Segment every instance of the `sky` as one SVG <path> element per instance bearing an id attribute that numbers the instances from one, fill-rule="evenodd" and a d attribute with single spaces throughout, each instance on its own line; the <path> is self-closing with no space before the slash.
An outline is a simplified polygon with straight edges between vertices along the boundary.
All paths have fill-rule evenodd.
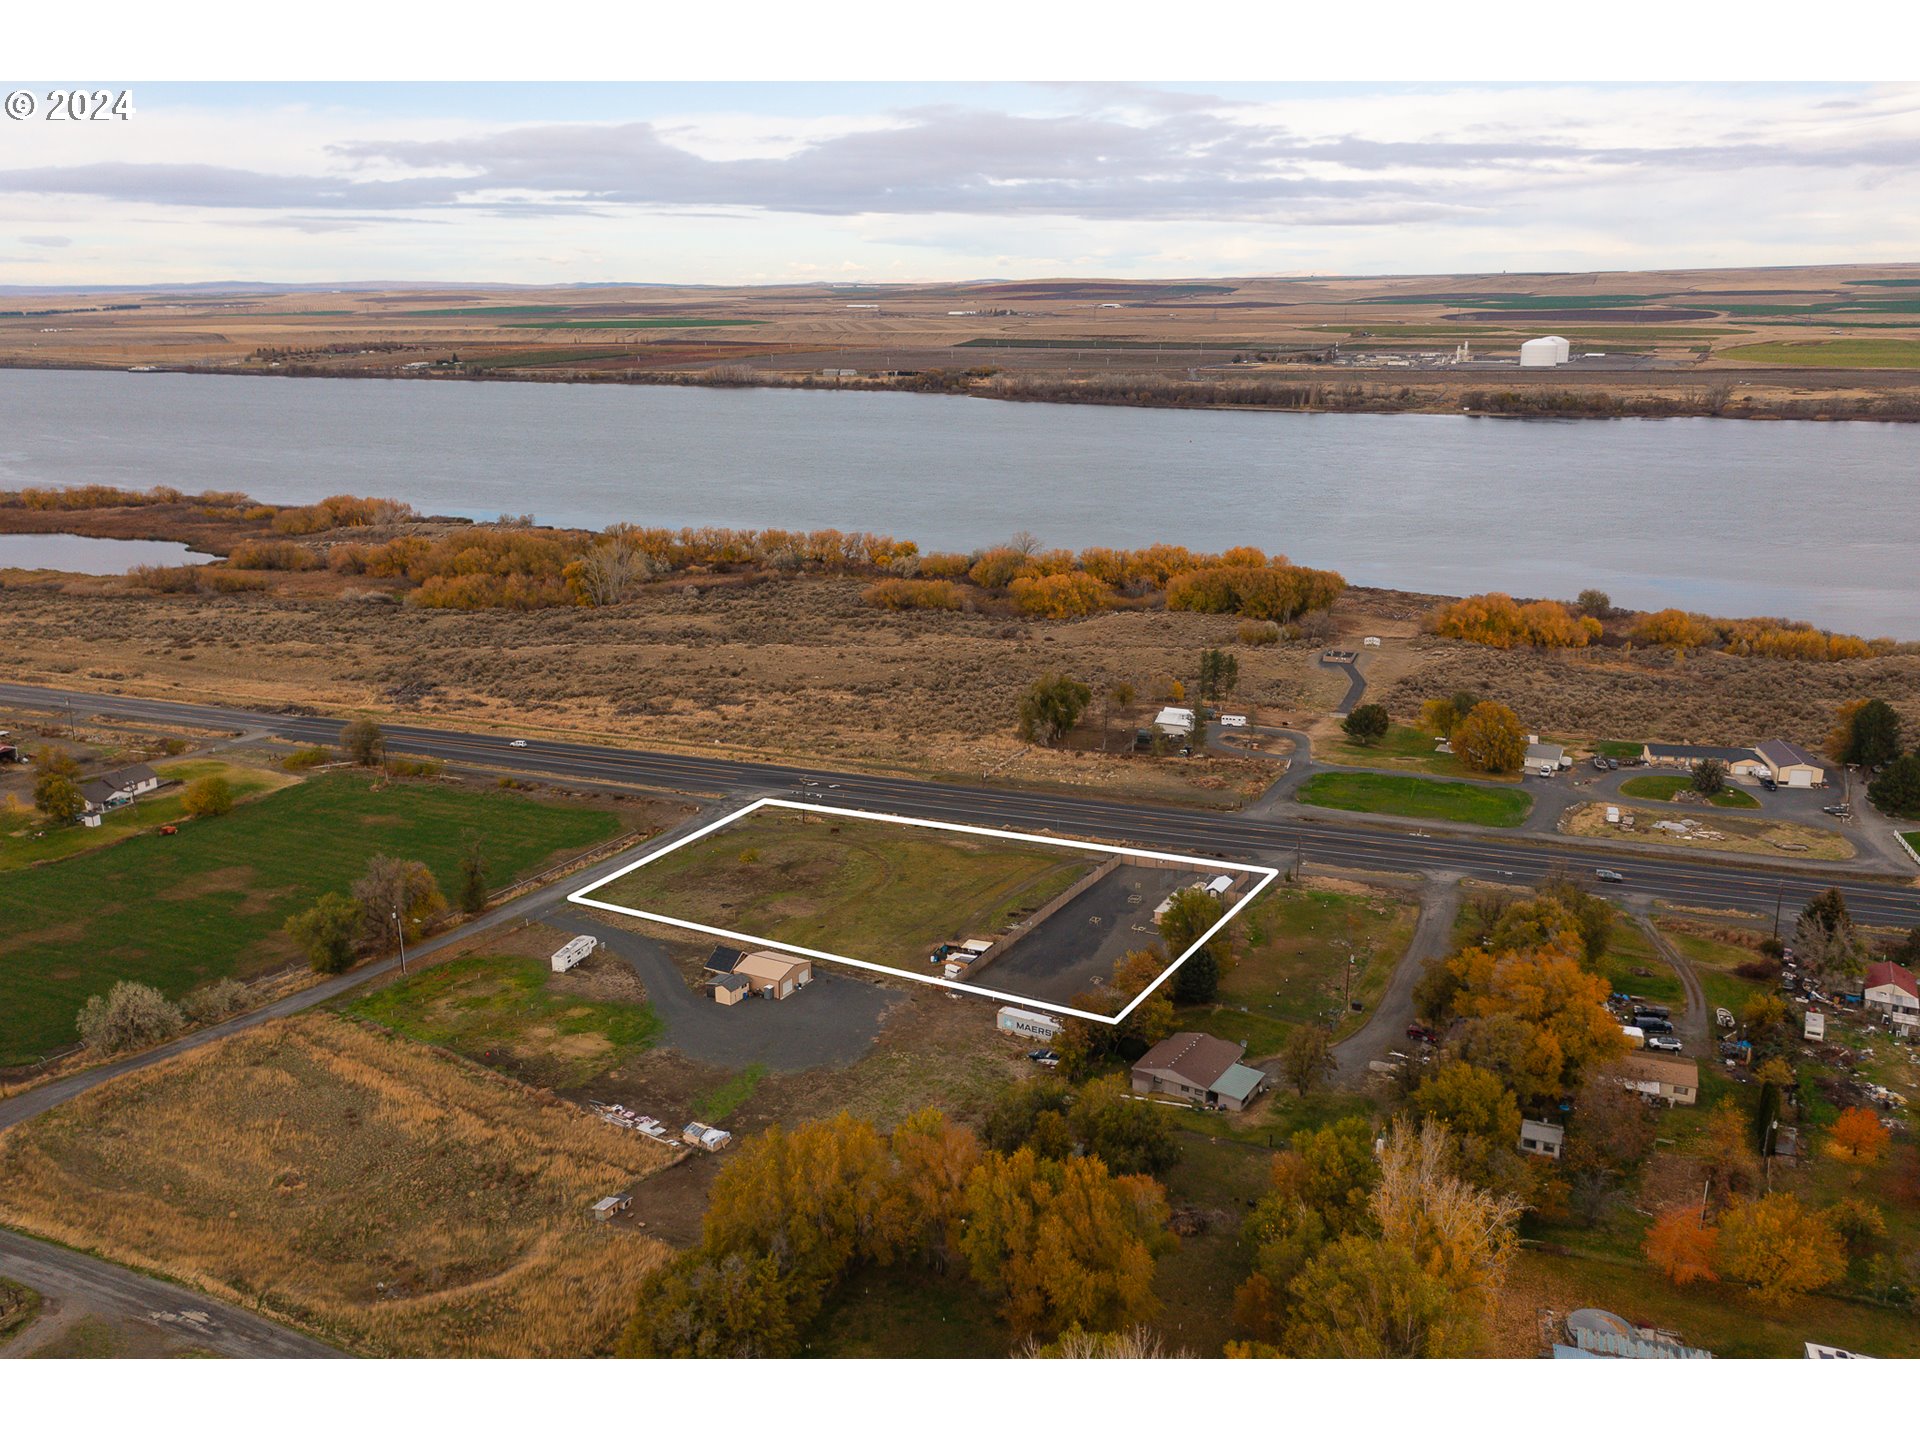
<path id="1" fill-rule="evenodd" d="M 73 123 L 0 120 L 0 286 L 75 286 L 252 280 L 750 284 L 819 281 L 895 282 L 1077 275 L 1133 277 L 1694 268 L 1920 260 L 1920 86 L 1900 84 L 1227 84 L 674 84 L 132 84 L 131 118 Z M 58 82 L 0 82 L 45 104 Z"/>

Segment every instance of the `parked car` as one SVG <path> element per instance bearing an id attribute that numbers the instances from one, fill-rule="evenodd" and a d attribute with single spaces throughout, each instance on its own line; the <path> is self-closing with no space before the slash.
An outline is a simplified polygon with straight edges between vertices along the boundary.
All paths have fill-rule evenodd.
<path id="1" fill-rule="evenodd" d="M 1028 1051 L 1027 1058 L 1031 1061 L 1044 1067 L 1051 1068 L 1058 1065 L 1059 1059 L 1057 1053 L 1049 1049 Z"/>
<path id="2" fill-rule="evenodd" d="M 1759 779 L 1761 786 L 1766 790 L 1770 792 L 1775 792 L 1778 788 L 1777 782 L 1770 776 L 1766 775 L 1761 775 Z"/>
<path id="3" fill-rule="evenodd" d="M 1437 1042 L 1437 1033 L 1429 1027 L 1418 1023 L 1408 1025 L 1406 1029 L 1407 1038 L 1430 1044 Z"/>
<path id="4" fill-rule="evenodd" d="M 1625 878 L 1622 873 L 1608 868 L 1598 868 L 1595 872 L 1597 879 L 1606 883 L 1623 883 Z"/>
<path id="5" fill-rule="evenodd" d="M 1607 763 L 1604 757 L 1596 755 L 1592 760 L 1592 767 L 1597 771 L 1605 771 L 1607 768 Z"/>
<path id="6" fill-rule="evenodd" d="M 1241 728 L 1248 725 L 1248 717 L 1242 714 L 1224 714 L 1219 717 L 1219 723 L 1222 727 L 1231 728 Z"/>
<path id="7" fill-rule="evenodd" d="M 1671 1021 L 1650 1017 L 1636 1019 L 1635 1026 L 1647 1036 L 1650 1048 L 1655 1037 L 1669 1036 L 1675 1033 Z"/>
<path id="8" fill-rule="evenodd" d="M 1605 768 L 1610 771 L 1618 770 L 1619 766 L 1619 761 L 1611 757 L 1606 757 L 1605 764 Z"/>
<path id="9" fill-rule="evenodd" d="M 1844 804 L 1822 806 L 1823 812 L 1831 816 L 1842 817 L 1849 817 L 1851 813 L 1850 805 Z"/>
<path id="10" fill-rule="evenodd" d="M 1649 1050 L 1673 1053 L 1681 1052 L 1683 1048 L 1681 1041 L 1671 1035 L 1661 1034 L 1653 1034 L 1648 1037 L 1646 1044 Z"/>

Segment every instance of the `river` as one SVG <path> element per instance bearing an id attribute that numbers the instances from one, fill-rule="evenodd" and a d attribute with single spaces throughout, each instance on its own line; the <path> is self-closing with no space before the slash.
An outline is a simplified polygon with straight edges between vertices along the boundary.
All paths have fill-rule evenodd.
<path id="1" fill-rule="evenodd" d="M 1721 615 L 1781 615 L 1869 635 L 1920 640 L 1920 425 L 1698 419 L 1529 421 L 1461 416 L 1249 413 L 1030 404 L 892 393 L 0 370 L 0 487 L 95 484 L 237 490 L 285 504 L 343 492 L 399 497 L 428 512 L 476 517 L 530 513 L 543 523 L 833 527 L 887 532 L 934 549 L 970 549 L 1027 529 L 1051 546 L 1178 544 L 1208 550 L 1246 543 L 1344 573 L 1355 583 L 1459 594 L 1491 589 L 1567 598 L 1590 585 L 1635 608 L 1674 605 Z"/>

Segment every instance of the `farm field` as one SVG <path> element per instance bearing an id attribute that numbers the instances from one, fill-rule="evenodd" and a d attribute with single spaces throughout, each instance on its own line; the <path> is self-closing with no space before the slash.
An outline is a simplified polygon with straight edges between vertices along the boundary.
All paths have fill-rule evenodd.
<path id="1" fill-rule="evenodd" d="M 1426 779 L 1422 777 L 1356 773 L 1323 772 L 1313 776 L 1298 792 L 1298 799 L 1307 804 L 1343 810 L 1462 822 L 1507 828 L 1521 824 L 1533 806 L 1530 796 L 1523 790 Z"/>
<path id="2" fill-rule="evenodd" d="M 1626 797 L 1672 803 L 1677 795 L 1691 792 L 1692 779 L 1686 775 L 1645 775 L 1626 780 L 1620 787 L 1620 794 Z M 1712 797 L 1709 803 L 1721 808 L 1753 810 L 1761 808 L 1759 801 L 1747 791 L 1728 787 Z"/>
<path id="3" fill-rule="evenodd" d="M 595 890 L 595 899 L 924 973 L 932 948 L 945 941 L 994 936 L 1095 869 L 1101 857 L 1095 854 L 889 823 L 781 810 L 762 810 Z"/>
<path id="4" fill-rule="evenodd" d="M 95 1090 L 0 1137 L 0 1220 L 259 1309 L 361 1353 L 382 1355 L 579 1356 L 605 1352 L 625 1318 L 635 1284 L 668 1252 L 633 1228 L 597 1225 L 590 1204 L 666 1164 L 674 1152 L 611 1129 L 577 1109 L 500 1076 L 336 1015 L 315 1014 L 262 1027 Z"/>
<path id="5" fill-rule="evenodd" d="M 641 993 L 623 1002 L 604 999 L 585 968 L 557 975 L 543 956 L 478 954 L 447 961 L 362 994 L 340 1007 L 349 1016 L 374 1022 L 411 1039 L 450 1050 L 535 1085 L 558 1089 L 583 1085 L 650 1047 L 660 1031 L 659 1021 Z M 628 974 L 626 983 L 637 992 L 639 983 Z"/>
<path id="6" fill-rule="evenodd" d="M 1920 340 L 1896 338 L 1857 338 L 1775 342 L 1736 346 L 1716 352 L 1716 358 L 1758 364 L 1788 365 L 1818 368 L 1920 368 Z"/>
<path id="7" fill-rule="evenodd" d="M 1247 1045 L 1249 1061 L 1279 1053 L 1292 1026 L 1320 1021 L 1340 1011 L 1339 1027 L 1364 1020 L 1410 942 L 1419 907 L 1386 893 L 1274 886 L 1257 898 L 1240 917 L 1234 963 L 1221 975 L 1218 1000 L 1209 1005 L 1181 1007 L 1177 1023 Z M 1348 954 L 1356 956 L 1352 995 L 1365 1006 L 1360 1014 L 1344 1009 Z"/>
<path id="8" fill-rule="evenodd" d="M 1855 847 L 1842 836 L 1831 831 L 1785 821 L 1724 816 L 1701 822 L 1720 837 L 1716 839 L 1695 839 L 1652 828 L 1655 821 L 1676 819 L 1675 813 L 1617 807 L 1635 820 L 1632 837 L 1636 842 L 1691 849 L 1753 854 L 1783 855 L 1822 860 L 1842 860 L 1854 857 Z M 1559 822 L 1562 832 L 1578 836 L 1615 836 L 1619 827 L 1607 823 L 1605 813 L 1608 806 L 1597 801 L 1570 807 Z"/>
<path id="9" fill-rule="evenodd" d="M 144 798 L 105 813 L 98 828 L 79 825 L 52 826 L 34 813 L 12 820 L 0 811 L 0 873 L 50 861 L 59 860 L 115 843 L 166 824 L 182 822 L 184 786 L 206 776 L 226 779 L 237 803 L 298 782 L 286 773 L 210 759 L 157 761 L 151 767 L 166 781 L 175 782 Z"/>
<path id="10" fill-rule="evenodd" d="M 298 951 L 281 928 L 287 917 L 327 891 L 347 891 L 376 852 L 423 861 L 433 870 L 444 893 L 454 894 L 466 834 L 477 831 L 495 885 L 617 834 L 621 822 L 611 810 L 555 805 L 503 791 L 465 789 L 441 782 L 372 784 L 365 776 L 344 773 L 320 777 L 241 805 L 225 816 L 186 825 L 173 837 L 143 836 L 59 863 L 12 873 L 0 923 L 0 1064 L 26 1064 L 73 1041 L 75 1016 L 88 997 L 123 979 L 143 980 L 176 999 L 194 986 L 222 976 L 257 974 L 298 959 Z"/>

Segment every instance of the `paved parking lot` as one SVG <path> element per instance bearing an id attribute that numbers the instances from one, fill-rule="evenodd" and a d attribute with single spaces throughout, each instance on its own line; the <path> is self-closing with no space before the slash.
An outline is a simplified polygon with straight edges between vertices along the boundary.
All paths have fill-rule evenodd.
<path id="1" fill-rule="evenodd" d="M 1130 950 L 1159 943 L 1152 910 L 1177 888 L 1207 875 L 1203 872 L 1122 864 L 1036 928 L 971 979 L 993 989 L 1063 1004 L 1111 976 L 1115 964 Z"/>

